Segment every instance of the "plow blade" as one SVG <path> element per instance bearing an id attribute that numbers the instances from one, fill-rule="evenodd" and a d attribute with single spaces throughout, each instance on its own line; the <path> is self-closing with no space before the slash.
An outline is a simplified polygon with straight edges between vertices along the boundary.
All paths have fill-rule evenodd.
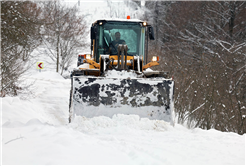
<path id="1" fill-rule="evenodd" d="M 90 118 L 97 116 L 104 116 L 111 117 L 116 114 L 133 114 L 138 115 L 142 118 L 147 118 L 152 119 L 163 120 L 169 122 L 173 122 L 173 108 L 173 95 L 174 83 L 172 80 L 160 78 L 150 79 L 145 78 L 123 79 L 115 78 L 95 77 L 77 76 L 72 77 L 72 85 L 70 97 L 70 115 L 69 119 L 70 123 L 74 116 L 84 116 Z"/>

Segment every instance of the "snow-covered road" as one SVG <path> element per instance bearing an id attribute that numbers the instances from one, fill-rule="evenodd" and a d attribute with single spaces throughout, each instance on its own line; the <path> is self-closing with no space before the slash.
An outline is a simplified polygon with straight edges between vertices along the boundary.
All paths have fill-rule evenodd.
<path id="1" fill-rule="evenodd" d="M 48 165 L 70 165 L 75 164 L 79 165 L 104 164 L 108 165 L 111 164 L 117 165 L 124 164 L 158 164 L 162 165 L 179 164 L 217 164 L 226 165 L 245 164 L 245 133 L 243 136 L 233 133 L 224 133 L 216 130 L 188 129 L 181 125 L 177 124 L 174 127 L 163 121 L 158 121 L 145 119 L 141 119 L 135 115 L 115 115 L 112 119 L 107 117 L 97 117 L 89 119 L 84 117 L 76 117 L 72 124 L 68 124 L 68 105 L 70 85 L 70 79 L 64 79 L 55 72 L 37 72 L 26 78 L 27 83 L 36 80 L 33 87 L 32 94 L 25 100 L 20 99 L 20 97 L 6 97 L 2 99 L 2 164 L 20 165 L 35 165 L 39 164 Z"/>

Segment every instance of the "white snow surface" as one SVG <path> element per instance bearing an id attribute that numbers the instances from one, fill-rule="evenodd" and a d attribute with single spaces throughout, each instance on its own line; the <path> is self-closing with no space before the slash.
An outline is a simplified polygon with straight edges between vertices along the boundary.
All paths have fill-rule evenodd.
<path id="1" fill-rule="evenodd" d="M 115 115 L 111 118 L 101 116 L 92 118 L 76 117 L 70 125 L 68 122 L 68 107 L 70 84 L 70 79 L 65 79 L 55 72 L 47 71 L 33 71 L 30 75 L 25 78 L 26 82 L 33 83 L 32 89 L 32 93 L 23 100 L 23 96 L 13 97 L 6 97 L 1 99 L 2 110 L 1 108 L 2 122 L 1 126 L 2 132 L 2 155 L 1 160 L 3 165 L 74 165 L 102 165 L 140 165 L 145 164 L 156 165 L 154 164 L 162 165 L 213 164 L 230 165 L 241 164 L 245 164 L 245 134 L 242 136 L 235 133 L 231 133 L 221 132 L 213 129 L 209 130 L 203 130 L 198 128 L 190 129 L 178 124 L 174 126 L 160 120 L 151 120 L 134 115 Z"/>
<path id="2" fill-rule="evenodd" d="M 107 70 L 105 76 L 108 78 L 137 78 L 137 74 L 135 72 L 131 71 L 126 71 L 122 70 L 124 71 L 109 70 Z"/>
<path id="3" fill-rule="evenodd" d="M 70 79 L 65 79 L 55 72 L 55 66 L 45 61 L 47 57 L 37 57 L 32 69 L 24 79 L 26 83 L 32 83 L 31 92 L 27 95 L 20 95 L 16 97 L 9 97 L 1 98 L 1 155 L 0 160 L 2 165 L 93 165 L 180 165 L 212 165 L 232 165 L 245 164 L 245 134 L 242 136 L 231 132 L 227 133 L 218 131 L 213 129 L 209 130 L 204 130 L 197 128 L 193 129 L 189 129 L 179 124 L 171 125 L 163 121 L 140 118 L 136 115 L 125 115 L 119 114 L 115 115 L 111 118 L 101 116 L 92 118 L 76 117 L 70 125 L 68 122 L 68 107 L 69 103 Z M 139 15 L 144 13 L 140 10 L 133 10 L 125 5 L 122 7 L 123 1 L 118 0 L 108 4 L 109 0 L 80 0 L 81 13 L 87 14 L 86 19 L 89 25 L 96 20 L 100 18 L 108 18 L 113 13 L 120 15 L 120 19 L 124 19 L 128 14 L 133 19 L 138 19 Z M 36 70 L 36 61 L 44 62 L 44 69 L 40 72 Z M 67 4 L 72 6 L 79 2 L 76 0 L 67 1 Z M 121 73 L 110 73 L 114 77 L 120 77 Z M 127 75 L 132 79 L 135 75 Z M 88 42 L 90 42 L 89 37 L 88 33 Z"/>

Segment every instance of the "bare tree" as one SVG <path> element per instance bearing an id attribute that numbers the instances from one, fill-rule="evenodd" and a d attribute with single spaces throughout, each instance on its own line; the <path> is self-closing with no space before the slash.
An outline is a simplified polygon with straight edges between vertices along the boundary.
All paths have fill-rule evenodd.
<path id="1" fill-rule="evenodd" d="M 67 7 L 59 3 L 59 1 L 51 1 L 46 3 L 45 2 L 43 9 L 44 9 L 43 14 L 46 21 L 43 27 L 43 31 L 42 33 L 44 45 L 44 53 L 50 57 L 56 64 L 56 72 L 63 73 L 64 69 L 70 66 L 72 61 L 77 55 L 87 44 L 86 37 L 87 39 L 88 32 L 86 28 L 86 22 L 83 15 L 79 15 L 79 10 L 76 6 L 72 7 Z"/>
<path id="2" fill-rule="evenodd" d="M 225 2 L 208 2 L 202 1 L 200 2 L 175 2 L 170 4 L 166 13 L 158 23 L 159 32 L 158 36 L 161 48 L 157 53 L 161 58 L 162 62 L 161 69 L 169 70 L 170 74 L 174 76 L 176 85 L 175 96 L 175 107 L 179 117 L 180 122 L 188 121 L 189 125 L 199 127 L 206 129 L 215 128 L 224 131 L 233 131 L 242 134 L 246 132 L 245 118 L 246 114 L 245 91 L 245 68 L 246 30 L 245 21 L 246 3 L 241 1 Z"/>
<path id="3" fill-rule="evenodd" d="M 30 57 L 31 52 L 41 43 L 39 32 L 40 26 L 40 21 L 39 17 L 41 12 L 39 8 L 36 3 L 28 1 L 1 1 L 1 96 L 4 96 L 5 94 L 12 95 L 17 95 L 19 91 L 21 91 L 23 87 L 21 87 L 20 82 L 20 78 L 23 73 L 28 69 L 28 64 Z"/>

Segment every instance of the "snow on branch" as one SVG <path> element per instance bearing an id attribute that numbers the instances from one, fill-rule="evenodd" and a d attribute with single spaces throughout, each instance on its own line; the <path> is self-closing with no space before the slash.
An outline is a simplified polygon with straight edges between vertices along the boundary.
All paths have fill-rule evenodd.
<path id="1" fill-rule="evenodd" d="M 189 113 L 187 113 L 184 119 L 186 119 L 192 114 L 196 111 L 204 106 L 206 102 L 205 102 L 199 106 L 195 109 Z"/>
<path id="2" fill-rule="evenodd" d="M 233 48 L 234 45 L 232 45 L 230 43 L 222 40 L 216 40 L 217 43 L 220 45 L 222 48 L 229 52 L 229 53 L 233 53 L 230 51 Z M 230 46 L 230 48 L 226 48 L 226 46 L 224 44 L 228 44 Z M 223 44 L 223 43 L 225 43 Z"/>

